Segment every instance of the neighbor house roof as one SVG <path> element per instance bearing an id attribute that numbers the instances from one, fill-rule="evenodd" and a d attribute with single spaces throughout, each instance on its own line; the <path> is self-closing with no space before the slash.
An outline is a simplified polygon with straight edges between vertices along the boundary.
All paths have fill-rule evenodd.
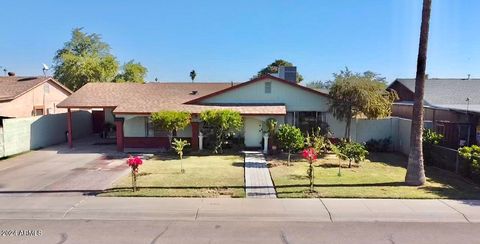
<path id="1" fill-rule="evenodd" d="M 212 105 L 190 104 L 185 104 L 189 101 L 237 85 L 231 82 L 225 83 L 209 82 L 211 83 L 161 82 L 153 82 L 144 84 L 132 83 L 88 83 L 81 88 L 69 97 L 57 105 L 57 107 L 64 108 L 103 108 L 107 107 L 114 108 L 114 114 L 148 114 L 159 111 L 166 110 L 184 111 L 194 113 L 199 113 L 204 110 L 209 109 L 229 109 L 237 111 L 243 114 L 257 115 L 268 114 L 286 114 L 286 109 L 284 105 L 278 104 L 218 104 Z"/>
<path id="2" fill-rule="evenodd" d="M 446 79 L 440 79 L 434 78 L 434 79 L 425 79 L 425 89 L 424 100 L 427 105 L 436 107 L 447 108 L 458 110 L 466 110 L 467 106 L 467 97 L 469 100 L 469 110 L 472 111 L 477 108 L 480 113 L 480 96 L 477 95 L 480 90 L 480 79 L 456 79 L 452 78 Z M 405 87 L 413 93 L 415 92 L 415 79 L 397 79 L 388 87 L 392 87 L 397 82 Z"/>
<path id="3" fill-rule="evenodd" d="M 72 91 L 50 77 L 33 77 L 11 76 L 5 77 L 0 77 L 0 101 L 7 101 L 12 100 L 24 94 L 38 86 L 48 81 L 51 81 L 67 93 L 72 95 Z"/>

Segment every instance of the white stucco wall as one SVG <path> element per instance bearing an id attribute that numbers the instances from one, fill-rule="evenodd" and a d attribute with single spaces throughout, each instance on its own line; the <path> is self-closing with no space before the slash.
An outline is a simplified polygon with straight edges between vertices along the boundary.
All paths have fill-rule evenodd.
<path id="1" fill-rule="evenodd" d="M 124 136 L 127 137 L 146 137 L 145 122 L 146 117 L 144 116 L 124 116 Z"/>
<path id="2" fill-rule="evenodd" d="M 328 97 L 320 95 L 271 79 L 266 79 L 264 80 L 249 84 L 206 99 L 201 103 L 281 103 L 286 105 L 287 111 L 315 111 L 324 112 L 328 111 Z M 271 93 L 265 93 L 265 82 L 271 82 Z"/>
<path id="3" fill-rule="evenodd" d="M 112 123 L 113 125 L 114 121 L 114 117 L 115 117 L 113 113 L 113 109 L 109 108 L 106 108 L 104 109 L 105 113 L 105 122 Z"/>
<path id="4" fill-rule="evenodd" d="M 55 114 L 39 116 L 20 118 L 3 119 L 3 126 L 2 133 L 0 133 L 0 142 L 3 146 L 3 148 L 0 152 L 0 157 L 8 156 L 52 145 L 66 142 L 67 120 L 67 113 L 62 113 L 60 114 Z M 72 113 L 73 137 L 75 139 L 87 136 L 91 134 L 92 130 L 91 116 L 90 112 L 84 111 L 77 111 Z"/>

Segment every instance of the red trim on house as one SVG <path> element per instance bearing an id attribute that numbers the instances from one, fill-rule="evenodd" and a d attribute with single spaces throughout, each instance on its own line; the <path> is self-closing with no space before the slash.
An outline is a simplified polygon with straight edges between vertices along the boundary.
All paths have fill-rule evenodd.
<path id="1" fill-rule="evenodd" d="M 167 137 L 124 137 L 124 147 L 127 148 L 168 148 L 169 146 L 169 138 Z"/>
<path id="2" fill-rule="evenodd" d="M 168 149 L 170 146 L 168 137 L 123 137 L 124 144 L 124 148 L 151 148 Z M 191 142 L 191 138 L 181 138 L 188 141 L 189 142 Z"/>
<path id="3" fill-rule="evenodd" d="M 270 75 L 267 74 L 251 80 L 246 82 L 241 83 L 224 89 L 216 92 L 211 93 L 206 95 L 189 101 L 184 104 L 194 104 L 207 98 L 213 97 L 226 92 L 254 83 L 265 79 L 270 79 L 278 81 L 304 90 L 310 92 L 320 95 L 328 97 L 331 97 L 327 94 L 298 84 Z"/>
<path id="4" fill-rule="evenodd" d="M 191 142 L 191 146 L 193 151 L 198 151 L 199 149 L 199 137 L 198 139 L 199 133 L 199 122 L 191 122 L 192 134 Z"/>
<path id="5" fill-rule="evenodd" d="M 116 133 L 116 137 L 117 151 L 122 152 L 124 151 L 124 131 L 123 133 L 124 125 L 124 119 L 122 118 L 117 118 L 115 119 Z"/>

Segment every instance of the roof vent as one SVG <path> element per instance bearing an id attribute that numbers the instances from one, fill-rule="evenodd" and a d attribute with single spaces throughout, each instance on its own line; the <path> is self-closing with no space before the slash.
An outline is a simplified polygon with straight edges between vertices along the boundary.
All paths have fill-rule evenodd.
<path id="1" fill-rule="evenodd" d="M 283 66 L 279 66 L 278 71 L 278 77 L 285 80 L 289 81 L 296 84 L 297 70 L 296 66 L 288 66 L 290 67 Z"/>
<path id="2" fill-rule="evenodd" d="M 34 80 L 38 78 L 36 77 L 24 77 L 26 78 L 22 78 L 18 79 L 19 82 L 26 81 Z"/>
<path id="3" fill-rule="evenodd" d="M 8 74 L 7 72 L 8 76 L 10 76 L 11 77 L 17 75 L 13 72 L 8 72 Z"/>
<path id="4" fill-rule="evenodd" d="M 195 90 L 194 90 L 190 92 L 190 95 L 195 95 L 199 92 Z"/>

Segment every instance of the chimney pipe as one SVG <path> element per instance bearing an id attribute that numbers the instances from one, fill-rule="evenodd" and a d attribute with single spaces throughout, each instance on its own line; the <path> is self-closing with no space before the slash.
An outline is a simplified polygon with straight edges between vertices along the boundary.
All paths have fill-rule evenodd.
<path id="1" fill-rule="evenodd" d="M 16 75 L 14 72 L 8 72 L 8 74 L 7 72 L 8 76 L 12 77 Z"/>

